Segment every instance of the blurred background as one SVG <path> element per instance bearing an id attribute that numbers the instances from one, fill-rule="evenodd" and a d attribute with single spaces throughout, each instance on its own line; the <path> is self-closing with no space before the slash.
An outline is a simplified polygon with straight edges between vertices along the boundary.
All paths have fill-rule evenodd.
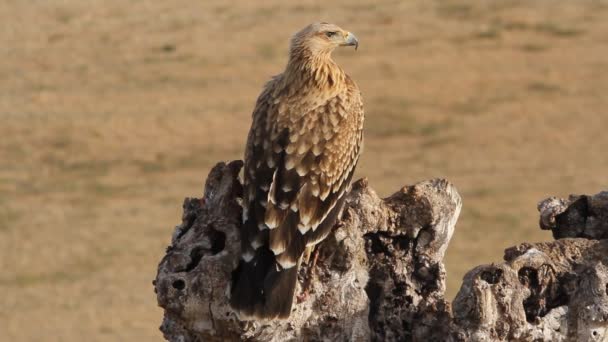
<path id="1" fill-rule="evenodd" d="M 536 202 L 548 196 L 606 190 L 608 137 L 608 3 L 604 1 L 467 1 L 463 0 L 359 1 L 240 1 L 2 0 L 0 4 L 0 311 L 0 341 L 161 341 L 159 327 L 162 317 L 151 283 L 175 225 L 180 222 L 182 198 L 200 196 L 208 170 L 218 161 L 241 158 L 254 102 L 268 77 L 283 71 L 290 35 L 312 21 L 329 21 L 355 33 L 360 39 L 360 50 L 340 49 L 333 56 L 358 83 L 366 100 L 365 148 L 356 176 L 367 177 L 380 194 L 387 196 L 404 185 L 435 177 L 445 177 L 456 185 L 464 199 L 464 208 L 446 257 L 449 299 L 456 294 L 464 272 L 478 264 L 501 260 L 504 248 L 521 242 L 551 239 L 550 233 L 538 230 Z"/>

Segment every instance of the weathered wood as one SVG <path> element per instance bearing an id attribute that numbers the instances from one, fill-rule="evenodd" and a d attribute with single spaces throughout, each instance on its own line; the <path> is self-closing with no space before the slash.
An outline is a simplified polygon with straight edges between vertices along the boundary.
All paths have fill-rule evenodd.
<path id="1" fill-rule="evenodd" d="M 601 192 L 593 196 L 581 195 L 572 195 L 567 199 L 561 199 L 553 197 L 541 201 L 538 206 L 541 215 L 540 222 L 541 229 L 552 230 L 554 238 L 558 239 L 568 237 L 582 237 L 594 239 L 604 239 L 608 238 L 608 192 Z"/>
<path id="2" fill-rule="evenodd" d="M 534 244 L 524 243 L 506 250 L 504 263 L 480 266 L 468 272 L 453 305 L 445 300 L 445 269 L 442 261 L 462 206 L 461 199 L 453 185 L 444 180 L 431 180 L 403 188 L 388 198 L 380 199 L 364 179 L 354 182 L 345 207 L 333 232 L 319 247 L 319 256 L 307 301 L 295 304 L 289 320 L 261 321 L 241 321 L 228 304 L 231 276 L 239 257 L 240 198 L 242 190 L 238 177 L 242 162 L 219 163 L 209 174 L 203 199 L 185 199 L 182 223 L 176 227 L 171 244 L 159 265 L 155 286 L 159 305 L 166 310 L 161 330 L 169 341 L 224 341 L 228 340 L 271 341 L 602 341 L 608 341 L 606 329 L 608 318 L 608 241 L 574 238 Z M 553 230 L 556 237 L 605 238 L 608 234 L 608 195 L 601 193 L 595 196 L 579 196 L 564 200 L 552 198 L 540 203 L 541 227 Z M 302 266 L 300 287 L 307 270 Z"/>

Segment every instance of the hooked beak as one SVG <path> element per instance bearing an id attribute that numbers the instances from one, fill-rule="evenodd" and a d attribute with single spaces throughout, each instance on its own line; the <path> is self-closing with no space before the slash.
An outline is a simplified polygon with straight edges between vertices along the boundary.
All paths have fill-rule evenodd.
<path id="1" fill-rule="evenodd" d="M 359 43 L 357 38 L 353 33 L 349 32 L 348 32 L 347 36 L 346 36 L 344 44 L 341 45 L 346 46 L 355 46 L 355 50 L 357 50 Z"/>

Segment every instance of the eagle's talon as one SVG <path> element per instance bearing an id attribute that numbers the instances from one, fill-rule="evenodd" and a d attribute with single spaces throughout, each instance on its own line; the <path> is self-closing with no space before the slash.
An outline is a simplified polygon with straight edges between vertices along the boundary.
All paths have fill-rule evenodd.
<path id="1" fill-rule="evenodd" d="M 301 294 L 297 296 L 297 304 L 301 303 L 307 300 L 309 295 L 309 291 L 311 286 L 314 275 L 314 269 L 316 265 L 318 259 L 319 253 L 318 249 L 315 245 L 312 249 L 314 251 L 311 253 L 307 253 L 309 258 L 312 253 L 312 261 L 308 263 L 306 273 L 306 277 L 303 285 L 303 289 Z"/>
<path id="2" fill-rule="evenodd" d="M 308 291 L 304 291 L 304 292 L 297 296 L 297 303 L 299 304 L 307 300 L 309 295 Z"/>

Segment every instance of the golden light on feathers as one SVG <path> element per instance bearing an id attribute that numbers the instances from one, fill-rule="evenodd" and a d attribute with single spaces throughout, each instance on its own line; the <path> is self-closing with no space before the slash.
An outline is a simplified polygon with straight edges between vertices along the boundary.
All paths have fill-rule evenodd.
<path id="1" fill-rule="evenodd" d="M 268 82 L 259 97 L 254 110 L 245 153 L 244 191 L 243 200 L 242 259 L 235 275 L 231 296 L 231 305 L 244 316 L 263 318 L 288 317 L 291 311 L 299 264 L 305 248 L 323 240 L 331 230 L 340 211 L 359 156 L 363 138 L 362 132 L 364 115 L 361 95 L 355 83 L 331 58 L 331 52 L 338 46 L 358 46 L 358 40 L 354 35 L 333 24 L 315 23 L 296 33 L 291 40 L 289 58 L 285 71 Z"/>

